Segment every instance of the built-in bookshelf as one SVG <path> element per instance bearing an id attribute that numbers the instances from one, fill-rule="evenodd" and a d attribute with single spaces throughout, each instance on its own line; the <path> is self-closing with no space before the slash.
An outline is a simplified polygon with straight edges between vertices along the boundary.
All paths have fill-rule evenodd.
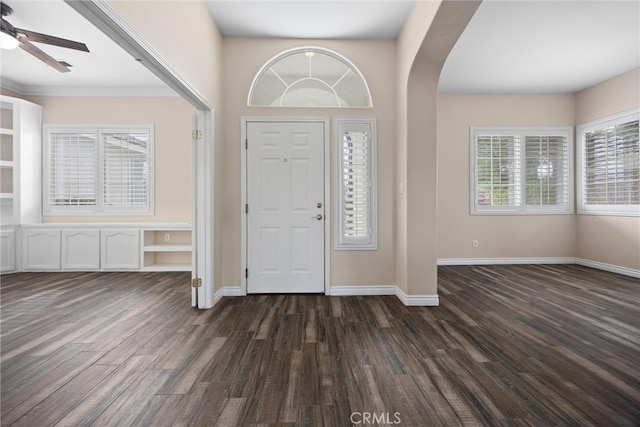
<path id="1" fill-rule="evenodd" d="M 21 224 L 41 222 L 41 151 L 42 107 L 22 99 L 4 96 L 0 96 L 0 272 L 12 272 L 20 269 L 20 257 L 15 256 L 19 243 L 18 234 Z"/>

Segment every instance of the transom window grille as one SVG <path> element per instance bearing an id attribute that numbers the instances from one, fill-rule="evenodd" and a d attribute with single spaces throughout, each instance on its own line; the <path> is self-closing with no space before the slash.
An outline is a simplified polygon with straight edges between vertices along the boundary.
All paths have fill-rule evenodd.
<path id="1" fill-rule="evenodd" d="M 639 137 L 640 109 L 582 125 L 578 127 L 580 157 L 579 206 L 579 213 L 619 214 L 624 215 L 640 215 L 640 142 Z"/>
<path id="2" fill-rule="evenodd" d="M 320 47 L 302 47 L 285 51 L 271 59 L 259 70 L 251 86 L 248 101 L 248 106 L 279 107 L 327 107 L 340 108 L 353 107 L 370 108 L 372 104 L 369 89 L 363 76 L 349 60 L 337 53 Z"/>
<path id="3" fill-rule="evenodd" d="M 472 128 L 471 184 L 472 192 L 472 213 L 478 214 L 489 213 L 501 214 L 534 213 L 571 213 L 573 209 L 572 196 L 571 168 L 572 160 L 570 128 L 544 129 L 512 129 Z"/>
<path id="4" fill-rule="evenodd" d="M 371 119 L 337 119 L 337 166 L 339 174 L 338 181 L 338 219 L 336 249 L 377 249 L 376 227 L 376 172 L 375 121 Z"/>
<path id="5" fill-rule="evenodd" d="M 44 175 L 44 201 L 45 211 L 49 213 L 80 214 L 103 213 L 130 214 L 151 214 L 153 209 L 152 194 L 153 132 L 151 126 L 138 126 L 125 128 L 115 127 L 65 127 L 48 124 L 45 128 Z"/>

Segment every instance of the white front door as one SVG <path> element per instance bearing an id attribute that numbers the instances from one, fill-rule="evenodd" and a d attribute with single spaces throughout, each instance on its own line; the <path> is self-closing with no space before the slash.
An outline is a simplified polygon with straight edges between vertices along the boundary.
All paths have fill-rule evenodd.
<path id="1" fill-rule="evenodd" d="M 247 149 L 247 253 L 247 293 L 324 293 L 324 235 L 325 194 L 324 163 L 324 122 L 255 122 L 246 123 Z"/>

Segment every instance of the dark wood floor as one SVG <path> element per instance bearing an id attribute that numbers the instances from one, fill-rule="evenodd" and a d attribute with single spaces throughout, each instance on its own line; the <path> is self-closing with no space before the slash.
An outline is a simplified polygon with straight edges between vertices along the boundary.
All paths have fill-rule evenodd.
<path id="1" fill-rule="evenodd" d="M 2 277 L 1 306 L 1 412 L 3 425 L 191 426 L 310 425 L 339 426 L 366 421 L 409 426 L 501 425 L 505 426 L 592 425 L 613 426 L 640 425 L 640 280 L 576 266 L 452 266 L 439 268 L 440 307 L 405 307 L 394 297 L 254 296 L 222 299 L 213 310 L 199 311 L 191 308 L 188 273 L 104 273 L 16 274 Z"/>

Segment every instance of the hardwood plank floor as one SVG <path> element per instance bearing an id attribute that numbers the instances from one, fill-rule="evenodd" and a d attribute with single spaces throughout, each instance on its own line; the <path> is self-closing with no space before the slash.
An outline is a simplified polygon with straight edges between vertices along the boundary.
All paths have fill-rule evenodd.
<path id="1" fill-rule="evenodd" d="M 404 307 L 394 296 L 328 297 L 317 295 L 255 295 L 221 300 L 214 309 L 201 311 L 190 307 L 189 273 L 22 273 L 1 277 L 1 425 L 57 426 L 345 426 L 356 424 L 393 424 L 409 426 L 546 426 L 555 425 L 640 426 L 640 280 L 574 265 L 518 266 L 448 266 L 439 268 L 440 307 Z"/>

